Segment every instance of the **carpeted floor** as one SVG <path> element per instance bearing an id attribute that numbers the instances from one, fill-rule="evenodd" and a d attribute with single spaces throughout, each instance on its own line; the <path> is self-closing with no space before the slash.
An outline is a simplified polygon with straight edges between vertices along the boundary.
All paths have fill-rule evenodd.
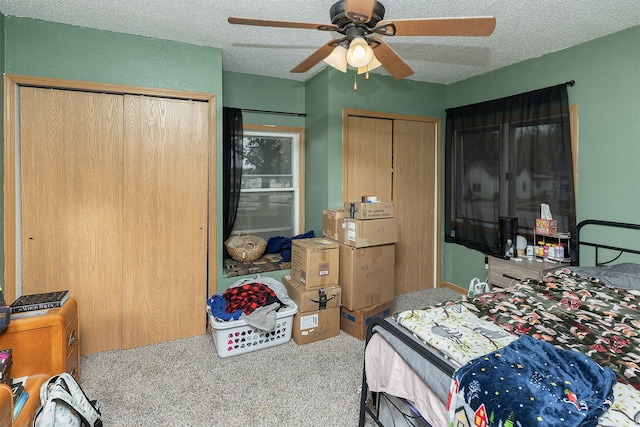
<path id="1" fill-rule="evenodd" d="M 109 427 L 132 426 L 282 426 L 286 427 L 321 426 L 357 426 L 358 419 L 364 343 L 341 331 L 340 336 L 301 346 L 296 345 L 293 341 L 274 347 L 223 359 L 217 357 L 212 336 L 205 335 L 127 350 L 115 350 L 81 357 L 82 387 L 91 399 L 97 399 L 101 406 L 104 425 Z M 459 299 L 461 295 L 449 289 L 433 289 L 396 297 L 394 308 L 398 311 L 429 305 L 452 299 Z"/>

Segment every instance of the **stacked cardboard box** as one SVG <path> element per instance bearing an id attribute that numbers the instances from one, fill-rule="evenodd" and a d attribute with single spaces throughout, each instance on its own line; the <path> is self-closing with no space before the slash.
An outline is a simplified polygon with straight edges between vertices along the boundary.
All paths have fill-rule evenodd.
<path id="1" fill-rule="evenodd" d="M 341 216 L 336 209 L 328 209 L 323 212 L 323 234 L 328 237 L 335 235 L 339 244 L 340 265 L 339 276 L 339 283 L 342 290 L 342 300 L 340 322 L 342 330 L 360 339 L 365 339 L 367 325 L 372 318 L 392 315 L 395 283 L 395 243 L 398 237 L 394 206 L 393 202 L 346 202 L 343 207 Z"/>
<path id="2" fill-rule="evenodd" d="M 365 339 L 368 326 L 373 319 L 379 318 L 383 318 L 391 316 L 393 312 L 393 300 L 355 310 L 349 310 L 343 307 L 340 313 L 340 328 L 347 333 L 361 340 Z"/>
<path id="3" fill-rule="evenodd" d="M 283 276 L 282 282 L 285 286 L 289 296 L 298 305 L 298 313 L 294 316 L 292 337 L 299 346 L 339 335 L 340 329 L 340 322 L 341 288 L 338 284 L 339 272 L 339 247 L 337 242 L 323 238 L 292 240 L 292 274 Z"/>
<path id="4" fill-rule="evenodd" d="M 340 271 L 339 282 L 342 289 L 342 306 L 350 311 L 393 300 L 394 296 L 394 286 L 395 244 L 390 244 L 360 248 L 356 248 L 340 243 Z"/>
<path id="5" fill-rule="evenodd" d="M 340 241 L 342 238 L 343 231 L 343 227 L 344 211 L 342 207 L 338 209 L 323 209 L 323 236 L 331 239 L 335 241 Z"/>
<path id="6" fill-rule="evenodd" d="M 302 283 L 298 282 L 289 275 L 285 275 L 282 279 L 289 296 L 298 306 L 298 312 L 294 317 L 292 337 L 298 345 L 311 343 L 338 335 L 340 330 L 340 319 L 341 287 L 337 286 L 307 290 Z"/>
<path id="7" fill-rule="evenodd" d="M 384 202 L 364 203 L 348 202 L 344 204 L 343 214 L 344 216 L 343 225 L 342 242 L 346 245 L 358 248 L 388 244 L 397 242 L 398 236 L 397 221 L 395 217 L 395 211 L 393 202 Z"/>
<path id="8" fill-rule="evenodd" d="M 292 250 L 291 267 L 293 279 L 301 283 L 309 290 L 337 285 L 339 274 L 339 252 L 337 243 L 325 238 L 309 238 L 307 239 L 296 239 L 292 240 Z"/>

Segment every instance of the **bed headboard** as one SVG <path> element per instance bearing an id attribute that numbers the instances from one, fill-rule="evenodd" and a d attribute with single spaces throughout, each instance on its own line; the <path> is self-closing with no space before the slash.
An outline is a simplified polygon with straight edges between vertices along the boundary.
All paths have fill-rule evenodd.
<path id="1" fill-rule="evenodd" d="M 586 220 L 581 222 L 577 226 L 575 252 L 575 265 L 580 265 L 580 251 L 581 247 L 591 247 L 595 248 L 595 266 L 605 265 L 615 261 L 624 254 L 631 254 L 640 255 L 640 247 L 637 246 L 640 241 L 640 224 L 625 223 L 599 220 Z M 629 238 L 628 242 L 635 242 L 636 247 L 632 248 L 632 243 L 622 245 L 615 243 L 607 242 L 605 238 L 598 237 L 593 241 L 588 241 L 584 240 L 584 228 L 601 228 L 603 232 L 618 230 L 627 230 L 634 236 Z M 609 259 L 602 260 L 603 254 L 603 249 Z M 611 253 L 614 254 L 612 259 Z"/>

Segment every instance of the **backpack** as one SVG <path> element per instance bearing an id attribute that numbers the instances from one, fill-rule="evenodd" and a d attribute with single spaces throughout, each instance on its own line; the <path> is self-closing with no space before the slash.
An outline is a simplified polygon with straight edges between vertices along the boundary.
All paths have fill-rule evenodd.
<path id="1" fill-rule="evenodd" d="M 40 391 L 41 406 L 35 415 L 33 427 L 102 427 L 101 414 L 96 400 L 91 402 L 72 375 L 63 373 L 52 377 L 43 384 Z"/>

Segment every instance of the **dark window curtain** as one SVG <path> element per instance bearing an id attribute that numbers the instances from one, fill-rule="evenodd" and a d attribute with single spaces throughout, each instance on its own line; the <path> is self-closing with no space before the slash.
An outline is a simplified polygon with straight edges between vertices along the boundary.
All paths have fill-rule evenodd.
<path id="1" fill-rule="evenodd" d="M 241 109 L 224 107 L 223 110 L 223 213 L 224 217 L 223 230 L 223 241 L 227 240 L 231 234 L 235 222 L 240 196 L 243 165 L 243 126 L 242 113 Z"/>
<path id="2" fill-rule="evenodd" d="M 540 217 L 540 204 L 545 203 L 549 205 L 554 219 L 558 219 L 558 231 L 575 232 L 575 204 L 568 99 L 566 84 L 551 87 L 504 98 L 447 110 L 446 127 L 446 148 L 445 241 L 459 244 L 486 253 L 499 254 L 498 230 L 500 217 L 516 217 L 518 222 L 518 232 L 532 242 L 535 219 Z"/>

